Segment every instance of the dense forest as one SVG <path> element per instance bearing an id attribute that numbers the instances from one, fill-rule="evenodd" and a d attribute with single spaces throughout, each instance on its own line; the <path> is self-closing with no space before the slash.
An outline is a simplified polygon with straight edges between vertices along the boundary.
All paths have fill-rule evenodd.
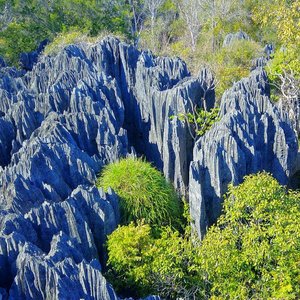
<path id="1" fill-rule="evenodd" d="M 127 297 L 150 300 L 163 299 L 300 299 L 300 178 L 299 171 L 300 111 L 300 0 L 0 0 L 0 299 L 86 299 L 115 300 Z M 35 68 L 23 65 L 28 53 L 36 53 Z"/>
<path id="2" fill-rule="evenodd" d="M 254 59 L 260 56 L 269 49 L 268 56 L 272 55 L 273 59 L 268 71 L 274 83 L 274 89 L 282 87 L 283 91 L 287 89 L 284 85 L 287 79 L 298 80 L 300 67 L 299 62 L 299 13 L 300 1 L 260 0 L 130 0 L 107 1 L 103 0 L 66 0 L 60 1 L 26 0 L 1 0 L 0 5 L 0 55 L 10 63 L 17 65 L 20 53 L 35 50 L 41 41 L 48 39 L 50 43 L 44 52 L 49 53 L 57 51 L 64 45 L 77 41 L 88 40 L 92 41 L 109 34 L 115 35 L 143 49 L 151 49 L 155 55 L 179 56 L 187 62 L 190 69 L 194 73 L 198 72 L 201 66 L 208 65 L 213 71 L 217 79 L 216 91 L 219 97 L 234 82 L 248 74 Z M 228 34 L 241 31 L 245 32 L 246 36 L 235 41 L 226 47 L 222 46 L 226 44 L 225 38 Z M 273 96 L 276 101 L 277 97 L 276 91 Z"/>

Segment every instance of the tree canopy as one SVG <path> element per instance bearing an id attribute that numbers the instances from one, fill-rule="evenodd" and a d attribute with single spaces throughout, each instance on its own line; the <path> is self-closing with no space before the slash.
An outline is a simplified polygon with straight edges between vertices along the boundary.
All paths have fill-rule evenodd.
<path id="1" fill-rule="evenodd" d="M 211 68 L 215 74 L 219 83 L 216 87 L 217 97 L 220 98 L 225 89 L 229 88 L 233 81 L 239 80 L 242 76 L 247 76 L 252 66 L 253 58 L 264 54 L 258 49 L 263 49 L 267 43 L 272 43 L 276 49 L 273 61 L 269 68 L 269 75 L 275 86 L 280 86 L 282 82 L 279 75 L 289 75 L 288 79 L 299 79 L 300 70 L 299 55 L 300 38 L 299 21 L 300 2 L 287 0 L 165 0 L 64 0 L 60 1 L 32 0 L 0 0 L 0 56 L 4 57 L 8 63 L 18 65 L 20 53 L 34 50 L 43 39 L 55 40 L 55 49 L 59 41 L 63 41 L 62 35 L 67 35 L 67 41 L 76 43 L 77 39 L 70 40 L 69 32 L 86 37 L 95 37 L 105 32 L 123 36 L 127 41 L 135 43 L 138 47 L 149 48 L 159 55 L 174 55 L 179 56 L 187 62 L 192 72 L 196 73 L 204 66 Z M 226 35 L 241 30 L 246 31 L 252 40 L 240 43 L 233 47 L 231 52 L 230 48 L 224 49 L 223 42 Z M 279 98 L 283 91 L 279 88 L 277 92 Z"/>
<path id="2" fill-rule="evenodd" d="M 258 174 L 246 176 L 244 182 L 238 186 L 231 185 L 225 197 L 223 213 L 216 224 L 209 229 L 203 241 L 199 241 L 193 234 L 190 226 L 186 226 L 183 234 L 169 227 L 162 227 L 159 234 L 153 235 L 152 227 L 140 221 L 136 224 L 132 223 L 120 227 L 108 237 L 109 270 L 108 275 L 115 287 L 121 292 L 141 297 L 151 293 L 158 294 L 167 299 L 175 299 L 179 297 L 187 299 L 231 299 L 298 299 L 300 295 L 300 222 L 300 192 L 288 191 L 282 186 L 268 173 L 258 173 Z"/>
<path id="3" fill-rule="evenodd" d="M 300 295 L 300 251 L 300 225 L 299 221 L 300 215 L 300 192 L 286 191 L 270 174 L 262 173 L 260 174 L 247 176 L 242 184 L 236 187 L 231 186 L 224 202 L 224 213 L 219 219 L 216 225 L 210 228 L 201 247 L 201 256 L 202 266 L 208 275 L 208 279 L 211 283 L 211 295 L 219 299 L 298 299 Z"/>

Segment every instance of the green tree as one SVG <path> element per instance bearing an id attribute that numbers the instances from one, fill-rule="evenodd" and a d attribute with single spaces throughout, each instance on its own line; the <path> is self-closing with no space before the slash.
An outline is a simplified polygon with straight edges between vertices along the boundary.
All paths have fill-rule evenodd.
<path id="1" fill-rule="evenodd" d="M 276 34 L 273 42 L 276 46 L 276 50 L 273 58 L 270 62 L 267 68 L 268 74 L 271 81 L 271 96 L 273 100 L 280 100 L 283 107 L 288 113 L 294 128 L 300 137 L 299 107 L 298 102 L 300 94 L 300 56 L 299 52 L 300 42 L 300 1 L 296 0 L 292 1 L 288 0 L 269 0 L 261 6 L 257 4 L 254 10 L 253 19 L 264 29 L 272 27 Z M 265 7 L 269 9 L 262 9 Z"/>
<path id="2" fill-rule="evenodd" d="M 108 276 L 116 289 L 125 296 L 129 295 L 139 297 L 143 297 L 150 294 L 157 294 L 166 299 L 175 299 L 179 297 L 186 299 L 202 298 L 204 295 L 203 273 L 198 262 L 199 251 L 199 247 L 192 243 L 192 239 L 187 233 L 183 236 L 169 227 L 161 228 L 161 233 L 159 237 L 153 238 L 150 226 L 142 223 L 135 224 L 131 223 L 127 226 L 121 226 L 110 235 L 107 242 L 109 259 L 108 262 L 109 269 Z"/>
<path id="3" fill-rule="evenodd" d="M 261 28 L 269 28 L 271 25 L 276 32 L 275 39 L 271 40 L 277 47 L 274 58 L 271 62 L 269 71 L 271 79 L 274 80 L 277 75 L 286 72 L 292 72 L 295 77 L 300 77 L 300 58 L 298 50 L 300 46 L 300 26 L 299 22 L 300 16 L 300 0 L 293 1 L 287 0 L 269 0 L 262 3 L 258 2 L 253 10 L 253 20 L 261 26 Z"/>
<path id="4" fill-rule="evenodd" d="M 300 194 L 292 191 L 287 191 L 270 175 L 266 173 L 247 176 L 242 184 L 236 187 L 230 186 L 224 204 L 224 213 L 219 219 L 217 224 L 209 229 L 201 247 L 202 268 L 207 272 L 208 279 L 211 284 L 211 297 L 217 299 L 298 299 L 300 295 L 300 251 L 300 225 L 299 221 L 300 215 Z"/>
<path id="5" fill-rule="evenodd" d="M 108 260 L 109 271 L 106 274 L 112 283 L 115 289 L 126 296 L 144 296 L 152 292 L 149 273 L 150 271 L 150 258 L 147 253 L 154 241 L 154 239 L 151 234 L 151 227 L 147 224 L 139 223 L 136 225 L 132 222 L 126 226 L 120 226 L 108 237 L 107 246 L 109 259 Z"/>
<path id="6" fill-rule="evenodd" d="M 107 31 L 130 36 L 130 26 L 131 22 L 130 13 L 130 8 L 126 1 L 90 0 L 64 0 L 58 1 L 36 0 L 1 0 L 0 5 L 2 9 L 2 14 L 0 11 L 0 23 L 1 27 L 0 36 L 0 54 L 10 63 L 17 65 L 20 53 L 35 50 L 40 42 L 46 38 L 50 40 L 54 39 L 57 34 L 77 31 L 92 36 L 98 35 L 102 31 Z"/>
<path id="7" fill-rule="evenodd" d="M 179 200 L 171 183 L 167 182 L 163 175 L 149 163 L 141 159 L 135 158 L 126 158 L 114 163 L 107 165 L 103 170 L 97 182 L 97 186 L 106 189 L 111 188 L 119 195 L 120 199 L 121 214 L 122 224 L 127 224 L 131 221 L 136 221 L 142 219 L 153 226 L 167 225 L 171 224 L 178 227 L 180 223 L 180 209 Z"/>
<path id="8" fill-rule="evenodd" d="M 156 54 L 162 54 L 167 55 L 170 53 L 168 48 L 174 39 L 176 35 L 174 31 L 174 24 L 177 20 L 177 11 L 176 7 L 171 0 L 145 0 L 146 10 L 146 17 L 143 25 L 143 29 L 140 36 L 140 47 L 144 49 L 148 49 L 152 50 Z"/>
<path id="9" fill-rule="evenodd" d="M 149 277 L 155 293 L 159 295 L 164 299 L 205 299 L 207 282 L 205 279 L 204 273 L 199 262 L 199 258 L 201 254 L 201 249 L 199 246 L 199 240 L 190 233 L 189 228 L 182 236 L 178 231 L 174 231 L 169 227 L 163 229 L 160 237 L 154 241 L 153 246 L 149 248 L 148 253 L 150 260 L 150 268 Z"/>

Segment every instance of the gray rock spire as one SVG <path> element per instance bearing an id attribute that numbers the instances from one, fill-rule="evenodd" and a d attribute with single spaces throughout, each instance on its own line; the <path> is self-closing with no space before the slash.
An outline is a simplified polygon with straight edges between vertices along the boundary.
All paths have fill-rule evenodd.
<path id="1" fill-rule="evenodd" d="M 286 115 L 279 112 L 277 108 L 271 103 L 268 96 L 269 91 L 266 74 L 258 69 L 252 72 L 250 76 L 234 84 L 232 88 L 225 92 L 221 100 L 220 115 L 221 120 L 213 125 L 211 129 L 195 143 L 193 158 L 190 169 L 189 195 L 191 214 L 195 222 L 195 227 L 200 237 L 203 237 L 208 227 L 214 223 L 221 214 L 222 206 L 222 197 L 226 191 L 229 183 L 237 184 L 241 183 L 245 175 L 265 170 L 269 172 L 283 184 L 287 184 L 295 166 L 298 145 L 294 132 Z"/>

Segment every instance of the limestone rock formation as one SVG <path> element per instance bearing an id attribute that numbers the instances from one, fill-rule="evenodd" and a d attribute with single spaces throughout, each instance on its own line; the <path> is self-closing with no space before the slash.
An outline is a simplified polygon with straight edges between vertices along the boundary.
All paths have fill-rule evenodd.
<path id="1" fill-rule="evenodd" d="M 1 56 L 0 59 L 0 68 L 7 66 L 6 65 L 6 64 L 3 58 Z"/>
<path id="2" fill-rule="evenodd" d="M 279 100 L 277 104 L 279 109 L 280 110 L 284 113 L 287 113 L 291 122 L 292 125 L 299 138 L 300 136 L 300 106 L 299 91 L 297 91 L 297 93 L 288 97 L 283 97 Z M 295 83 L 298 84 L 300 83 Z"/>
<path id="3" fill-rule="evenodd" d="M 196 142 L 194 149 L 193 161 L 190 168 L 189 195 L 191 214 L 195 222 L 195 227 L 200 237 L 204 235 L 208 227 L 216 221 L 221 212 L 222 204 L 222 196 L 226 191 L 229 183 L 237 184 L 241 183 L 245 175 L 265 170 L 272 173 L 282 184 L 287 184 L 289 176 L 293 174 L 298 146 L 296 137 L 286 114 L 281 113 L 268 99 L 269 91 L 266 75 L 260 68 L 252 72 L 250 76 L 234 84 L 232 88 L 225 92 L 221 100 L 220 115 L 221 120 L 215 124 L 207 133 Z"/>
<path id="4" fill-rule="evenodd" d="M 213 76 L 206 70 L 202 70 L 197 77 L 191 77 L 184 62 L 180 59 L 154 57 L 150 52 L 138 50 L 113 38 L 108 38 L 98 43 L 71 45 L 53 56 L 40 56 L 35 64 L 20 71 L 9 67 L 0 61 L 0 298 L 25 299 L 117 299 L 115 292 L 103 276 L 101 271 L 107 258 L 102 244 L 119 223 L 118 196 L 112 191 L 105 193 L 94 186 L 96 178 L 104 165 L 132 153 L 143 155 L 165 174 L 181 194 L 185 194 L 190 180 L 189 191 L 192 215 L 196 221 L 197 230 L 202 235 L 208 225 L 215 221 L 220 212 L 221 198 L 229 182 L 239 183 L 245 174 L 265 169 L 271 172 L 284 184 L 288 180 L 297 148 L 296 139 L 285 114 L 280 112 L 268 101 L 265 73 L 254 71 L 249 79 L 242 80 L 223 96 L 220 115 L 223 119 L 195 144 L 185 123 L 178 120 L 177 115 L 191 111 L 195 105 L 209 109 L 214 106 Z M 148 300 L 160 299 L 151 295 Z"/>
<path id="5" fill-rule="evenodd" d="M 196 104 L 211 108 L 214 100 L 213 91 L 207 91 L 206 82 L 211 79 L 209 73 L 204 71 L 196 78 L 191 78 L 184 62 L 179 59 L 155 58 L 148 52 L 142 52 L 115 39 L 109 38 L 96 44 L 70 45 L 53 57 L 41 56 L 31 71 L 20 71 L 3 65 L 0 69 L 0 272 L 0 295 L 5 298 L 23 299 L 68 298 L 71 290 L 75 299 L 117 299 L 114 291 L 101 274 L 101 267 L 107 258 L 103 246 L 107 236 L 117 226 L 119 217 L 117 196 L 112 192 L 105 194 L 94 187 L 95 180 L 103 165 L 125 156 L 136 148 L 137 152 L 146 156 L 172 180 L 180 191 L 184 191 L 188 181 L 188 169 L 192 154 L 193 142 L 184 123 L 170 117 L 186 111 Z M 209 96 L 203 99 L 204 92 Z"/>
<path id="6" fill-rule="evenodd" d="M 238 40 L 250 40 L 250 38 L 247 33 L 246 33 L 242 31 L 239 31 L 235 33 L 230 33 L 225 36 L 223 43 L 223 47 L 225 47 L 229 46 L 234 42 Z"/>
<path id="7" fill-rule="evenodd" d="M 110 44 L 115 53 L 113 57 L 107 49 L 103 49 L 104 59 L 107 63 L 106 73 L 117 79 L 120 84 L 120 90 L 125 110 L 125 118 L 124 127 L 128 132 L 129 143 L 135 148 L 138 154 L 142 154 L 158 168 L 162 171 L 166 177 L 174 183 L 176 189 L 184 195 L 188 182 L 188 170 L 192 155 L 193 141 L 186 126 L 175 117 L 171 121 L 171 117 L 191 110 L 192 105 L 204 106 L 209 109 L 214 106 L 214 100 L 213 91 L 209 90 L 207 83 L 211 79 L 211 75 L 204 69 L 196 79 L 191 77 L 184 62 L 180 59 L 156 58 L 149 52 L 139 52 L 133 47 L 125 47 L 114 40 Z M 207 97 L 203 98 L 205 92 Z"/>
<path id="8" fill-rule="evenodd" d="M 45 47 L 49 42 L 47 39 L 43 41 L 42 41 L 39 46 L 35 51 L 33 51 L 26 53 L 22 53 L 20 56 L 20 61 L 19 59 L 20 67 L 23 69 L 27 71 L 33 70 L 32 69 L 35 63 L 37 63 L 39 55 L 41 55 L 41 54 Z"/>
<path id="9" fill-rule="evenodd" d="M 0 240 L 0 275 L 0 287 L 10 287 L 9 296 L 13 299 L 64 299 L 72 297 L 76 299 L 118 299 L 113 290 L 102 275 L 98 254 L 103 255 L 102 246 L 106 236 L 116 227 L 118 220 L 117 197 L 112 193 L 105 195 L 101 190 L 79 186 L 72 193 L 69 198 L 61 202 L 45 202 L 40 206 L 32 208 L 28 213 L 24 215 L 2 211 L 0 218 L 1 229 Z"/>

